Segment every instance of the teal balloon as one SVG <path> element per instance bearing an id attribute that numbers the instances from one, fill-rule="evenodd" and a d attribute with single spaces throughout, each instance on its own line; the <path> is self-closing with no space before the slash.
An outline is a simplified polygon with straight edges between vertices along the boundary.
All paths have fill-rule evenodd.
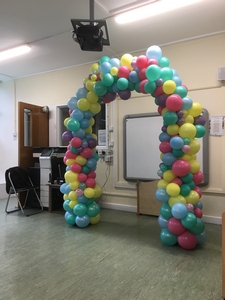
<path id="1" fill-rule="evenodd" d="M 155 81 L 160 78 L 161 68 L 159 66 L 155 65 L 150 65 L 146 70 L 146 75 L 147 79 L 149 79 L 151 81 Z"/>
<path id="2" fill-rule="evenodd" d="M 66 126 L 68 130 L 75 132 L 79 130 L 80 128 L 80 122 L 78 120 L 74 119 L 70 119 L 67 123 Z"/>
<path id="3" fill-rule="evenodd" d="M 193 228 L 189 229 L 190 232 L 196 235 L 199 235 L 204 232 L 205 228 L 205 225 L 203 221 L 199 218 L 197 218 L 197 222 L 195 226 Z"/>
<path id="4" fill-rule="evenodd" d="M 107 93 L 107 88 L 101 81 L 97 81 L 94 85 L 93 89 L 95 93 L 99 96 L 101 96 L 105 95 L 106 91 Z"/>
<path id="5" fill-rule="evenodd" d="M 102 64 L 104 62 L 110 62 L 110 58 L 107 56 L 102 56 L 100 60 L 100 64 Z"/>
<path id="6" fill-rule="evenodd" d="M 178 94 L 181 98 L 185 98 L 186 97 L 188 92 L 186 88 L 183 86 L 177 86 L 173 94 Z"/>
<path id="7" fill-rule="evenodd" d="M 68 214 L 66 217 L 66 223 L 72 226 L 75 225 L 75 220 L 76 216 L 73 214 Z"/>
<path id="8" fill-rule="evenodd" d="M 189 229 L 194 228 L 196 226 L 197 222 L 197 217 L 192 213 L 188 212 L 186 216 L 182 219 L 181 220 L 182 225 L 186 228 Z"/>
<path id="9" fill-rule="evenodd" d="M 188 175 L 182 176 L 180 177 L 183 183 L 187 183 L 187 184 L 191 182 L 193 179 L 193 174 L 191 173 L 186 174 Z"/>
<path id="10" fill-rule="evenodd" d="M 205 135 L 206 131 L 205 127 L 202 125 L 195 125 L 196 129 L 196 136 L 194 137 L 199 138 L 201 138 Z"/>
<path id="11" fill-rule="evenodd" d="M 158 65 L 163 68 L 165 67 L 169 67 L 170 62 L 168 58 L 166 57 L 161 57 L 158 61 Z"/>
<path id="12" fill-rule="evenodd" d="M 180 149 L 173 149 L 172 152 L 174 155 L 174 156 L 179 157 L 183 156 L 184 152 Z"/>
<path id="13" fill-rule="evenodd" d="M 176 113 L 172 111 L 167 111 L 163 116 L 164 125 L 166 125 L 166 126 L 175 124 L 178 120 L 178 117 Z"/>
<path id="14" fill-rule="evenodd" d="M 73 209 L 69 206 L 70 200 L 65 200 L 63 203 L 63 209 L 67 212 L 72 213 L 73 211 Z"/>
<path id="15" fill-rule="evenodd" d="M 114 79 L 112 75 L 109 73 L 105 73 L 107 74 L 104 74 L 101 80 L 103 84 L 103 85 L 108 87 L 112 85 L 114 83 Z"/>
<path id="16" fill-rule="evenodd" d="M 161 69 L 160 78 L 162 78 L 164 82 L 168 80 L 172 80 L 173 76 L 173 72 L 171 68 L 167 67 Z"/>
<path id="17" fill-rule="evenodd" d="M 186 184 L 191 188 L 189 189 L 193 190 L 195 186 L 196 186 L 194 181 L 193 180 L 188 183 Z"/>
<path id="18" fill-rule="evenodd" d="M 138 82 L 134 84 L 134 87 L 136 92 L 140 93 L 140 90 L 139 86 L 140 82 Z"/>
<path id="19" fill-rule="evenodd" d="M 135 84 L 129 81 L 128 89 L 131 91 L 134 91 L 135 87 Z"/>
<path id="20" fill-rule="evenodd" d="M 156 87 L 156 83 L 151 81 L 149 81 L 145 83 L 144 88 L 145 92 L 151 94 L 155 92 Z"/>
<path id="21" fill-rule="evenodd" d="M 206 238 L 206 233 L 204 230 L 200 235 L 196 235 L 197 240 L 197 244 L 199 244 L 199 245 L 203 243 L 204 243 L 204 242 Z"/>
<path id="22" fill-rule="evenodd" d="M 94 217 L 98 215 L 100 211 L 100 208 L 98 204 L 97 203 L 93 203 L 89 205 L 88 204 L 87 211 L 87 215 L 90 217 Z"/>
<path id="23" fill-rule="evenodd" d="M 166 203 L 164 204 L 160 207 L 160 215 L 167 220 L 168 220 L 173 217 L 172 213 L 171 212 L 171 207 Z"/>
<path id="24" fill-rule="evenodd" d="M 172 246 L 176 244 L 177 242 L 177 235 L 172 234 L 167 228 L 163 228 L 165 229 L 162 229 L 160 234 L 160 238 L 163 244 L 170 246 Z"/>
<path id="25" fill-rule="evenodd" d="M 86 214 L 87 210 L 87 208 L 86 204 L 80 203 L 79 203 L 75 205 L 73 210 L 74 214 L 80 217 L 84 216 Z"/>
<path id="26" fill-rule="evenodd" d="M 189 195 L 189 194 L 191 190 L 191 189 L 188 184 L 182 184 L 180 187 L 180 194 L 183 196 L 185 196 Z"/>
<path id="27" fill-rule="evenodd" d="M 128 80 L 125 78 L 122 77 L 118 79 L 117 82 L 117 87 L 121 90 L 126 90 L 128 88 L 129 84 Z"/>

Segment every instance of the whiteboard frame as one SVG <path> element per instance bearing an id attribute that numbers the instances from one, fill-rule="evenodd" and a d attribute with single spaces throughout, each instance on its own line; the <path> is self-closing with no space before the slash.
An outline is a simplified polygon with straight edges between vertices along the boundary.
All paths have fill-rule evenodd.
<path id="1" fill-rule="evenodd" d="M 139 162 L 133 160 L 128 162 L 127 159 L 128 155 L 127 154 L 129 150 L 128 148 L 129 146 L 127 141 L 128 137 L 128 128 L 129 120 L 137 120 L 141 118 L 148 118 L 157 117 L 161 118 L 163 127 L 163 120 L 161 116 L 157 113 L 145 113 L 143 114 L 133 114 L 124 116 L 123 121 L 123 173 L 125 181 L 139 181 L 137 180 L 146 181 L 151 181 L 160 179 L 156 172 L 154 177 L 138 176 L 131 176 L 128 172 L 128 166 L 131 162 L 133 166 L 133 164 Z M 201 162 L 197 159 L 201 165 L 201 170 L 204 176 L 204 181 L 198 186 L 204 186 L 208 185 L 209 181 L 209 127 L 208 129 L 209 117 L 207 109 L 203 109 L 202 113 L 206 120 L 205 126 L 206 132 L 203 138 L 199 139 L 201 146 L 200 150 Z M 142 157 L 142 152 L 137 150 L 139 157 Z M 147 128 L 140 129 L 145 131 L 148 136 Z M 160 157 L 160 150 L 158 148 L 158 153 Z M 158 132 L 161 133 L 161 128 L 159 128 Z M 158 146 L 160 143 L 159 138 L 158 140 Z M 151 159 L 150 155 L 148 159 Z M 161 162 L 160 159 L 159 157 L 159 161 Z"/>

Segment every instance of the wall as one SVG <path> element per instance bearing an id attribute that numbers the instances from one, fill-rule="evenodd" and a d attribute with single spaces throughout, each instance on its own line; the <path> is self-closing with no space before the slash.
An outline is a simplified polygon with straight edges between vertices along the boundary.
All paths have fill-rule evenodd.
<path id="1" fill-rule="evenodd" d="M 225 99 L 225 88 L 221 83 L 217 81 L 217 71 L 218 67 L 225 66 L 225 56 L 224 52 L 225 44 L 225 35 L 222 34 L 161 47 L 164 55 L 170 59 L 170 67 L 177 70 L 184 83 L 189 89 L 189 95 L 193 100 L 201 103 L 209 112 L 209 116 L 220 115 L 225 115 L 224 101 Z M 152 97 L 148 95 L 144 95 L 133 92 L 132 98 L 127 101 L 117 100 L 110 104 L 110 126 L 114 126 L 114 131 L 110 134 L 114 144 L 113 150 L 114 154 L 113 161 L 108 163 L 99 161 L 97 172 L 97 181 L 103 188 L 102 203 L 107 207 L 136 211 L 136 191 L 135 184 L 126 182 L 123 178 L 123 132 L 122 123 L 124 115 L 138 113 L 155 112 L 157 108 Z M 16 84 L 17 88 L 16 101 L 21 101 L 31 103 L 38 105 L 46 105 L 67 103 L 67 101 L 70 97 L 75 95 L 77 89 L 82 86 L 83 79 L 89 74 L 90 65 L 86 65 L 24 78 L 17 80 Z M 209 141 L 210 159 L 209 163 L 210 171 L 210 182 L 208 186 L 203 189 L 204 194 L 202 200 L 204 207 L 204 214 L 208 221 L 220 222 L 221 214 L 225 209 L 225 201 L 223 200 L 225 192 L 225 163 L 223 154 L 225 149 L 225 137 L 216 137 L 210 136 Z M 0 140 L 3 151 L 2 153 L 0 169 L 1 180 L 3 180 L 4 171 L 11 161 L 14 163 L 17 156 L 16 142 L 12 141 L 13 123 L 12 113 L 13 107 L 13 94 L 11 90 L 10 82 L 0 85 L 0 103 L 2 103 L 2 95 L 7 103 L 8 108 L 5 112 L 5 117 L 0 120 L 1 124 L 0 128 L 4 125 L 3 121 L 9 123 L 9 128 L 7 128 L 7 135 L 2 131 L 3 136 Z M 10 144 L 11 153 L 9 162 L 8 148 Z M 145 50 L 137 54 L 145 54 Z"/>

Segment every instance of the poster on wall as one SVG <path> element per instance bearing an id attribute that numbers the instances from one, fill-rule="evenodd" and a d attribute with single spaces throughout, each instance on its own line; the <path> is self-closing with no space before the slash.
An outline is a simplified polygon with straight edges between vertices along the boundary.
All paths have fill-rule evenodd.
<path id="1" fill-rule="evenodd" d="M 211 116 L 209 120 L 209 134 L 212 136 L 223 136 L 224 134 L 224 116 Z"/>

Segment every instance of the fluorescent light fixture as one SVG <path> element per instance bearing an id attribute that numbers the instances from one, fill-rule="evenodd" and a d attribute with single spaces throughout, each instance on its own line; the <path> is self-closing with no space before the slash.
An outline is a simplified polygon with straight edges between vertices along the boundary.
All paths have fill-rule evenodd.
<path id="1" fill-rule="evenodd" d="M 129 10 L 116 16 L 115 19 L 117 23 L 122 24 L 128 23 L 153 16 L 167 12 L 186 6 L 193 4 L 202 0 L 162 0 L 156 2 L 145 5 L 142 6 L 134 9 Z"/>
<path id="2" fill-rule="evenodd" d="M 20 55 L 24 54 L 30 51 L 31 49 L 32 48 L 28 45 L 24 45 L 14 48 L 10 49 L 0 52 L 0 61 L 4 60 Z"/>

